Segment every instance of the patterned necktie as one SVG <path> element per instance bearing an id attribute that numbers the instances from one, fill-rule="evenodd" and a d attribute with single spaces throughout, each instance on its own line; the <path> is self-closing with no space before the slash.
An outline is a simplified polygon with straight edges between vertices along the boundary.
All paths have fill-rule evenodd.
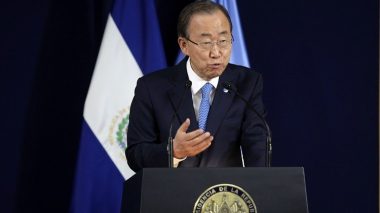
<path id="1" fill-rule="evenodd" d="M 213 85 L 209 83 L 207 83 L 201 88 L 202 96 L 201 101 L 199 109 L 199 118 L 198 116 L 199 124 L 199 128 L 203 129 L 204 131 L 206 128 L 206 123 L 210 106 L 210 94 L 213 88 Z"/>

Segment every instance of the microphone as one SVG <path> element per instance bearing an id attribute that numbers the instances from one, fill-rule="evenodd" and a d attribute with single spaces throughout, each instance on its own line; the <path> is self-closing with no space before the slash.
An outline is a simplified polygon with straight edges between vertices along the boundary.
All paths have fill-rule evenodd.
<path id="1" fill-rule="evenodd" d="M 272 151 L 272 138 L 271 131 L 268 124 L 265 119 L 261 114 L 257 112 L 253 106 L 239 93 L 235 85 L 234 85 L 230 82 L 226 81 L 228 82 L 223 82 L 222 86 L 226 89 L 228 90 L 232 90 L 246 105 L 248 108 L 249 109 L 255 113 L 263 123 L 265 126 L 267 134 L 266 141 L 266 167 L 271 167 Z"/>
<path id="2" fill-rule="evenodd" d="M 173 122 L 176 116 L 177 118 L 179 123 L 181 123 L 177 110 L 178 109 L 179 109 L 183 101 L 184 96 L 186 91 L 191 87 L 192 83 L 189 79 L 185 84 L 185 89 L 183 92 L 179 102 L 177 106 L 173 106 L 174 110 L 174 111 L 171 117 L 169 130 L 168 145 L 167 147 L 169 162 L 168 164 L 169 168 L 174 168 L 174 164 L 173 159 L 174 155 L 173 150 L 173 139 L 172 132 Z"/>

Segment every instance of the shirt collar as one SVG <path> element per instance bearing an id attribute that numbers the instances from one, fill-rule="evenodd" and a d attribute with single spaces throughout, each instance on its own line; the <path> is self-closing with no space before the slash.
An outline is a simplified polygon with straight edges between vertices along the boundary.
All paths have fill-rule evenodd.
<path id="1" fill-rule="evenodd" d="M 198 76 L 192 68 L 190 62 L 190 58 L 189 58 L 186 63 L 187 73 L 189 77 L 189 79 L 192 83 L 191 89 L 193 94 L 194 94 L 198 93 L 200 89 L 204 86 L 205 83 L 210 83 L 215 87 L 213 88 L 217 88 L 218 83 L 219 79 L 219 76 L 216 77 L 211 79 L 210 81 L 207 81 Z"/>

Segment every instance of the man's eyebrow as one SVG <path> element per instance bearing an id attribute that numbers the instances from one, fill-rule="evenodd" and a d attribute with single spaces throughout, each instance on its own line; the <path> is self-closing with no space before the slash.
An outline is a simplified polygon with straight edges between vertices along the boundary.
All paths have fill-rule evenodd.
<path id="1" fill-rule="evenodd" d="M 201 36 L 207 37 L 211 37 L 212 36 L 211 33 L 201 33 Z M 228 31 L 223 31 L 218 34 L 220 35 L 224 35 L 229 34 Z"/>
<path id="2" fill-rule="evenodd" d="M 201 33 L 201 36 L 209 37 L 213 36 L 209 33 Z"/>

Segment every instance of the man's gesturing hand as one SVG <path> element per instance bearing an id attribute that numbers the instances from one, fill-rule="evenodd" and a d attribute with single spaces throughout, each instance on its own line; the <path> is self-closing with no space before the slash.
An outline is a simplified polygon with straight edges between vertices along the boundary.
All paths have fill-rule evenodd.
<path id="1" fill-rule="evenodd" d="M 187 157 L 191 157 L 194 156 L 208 148 L 210 146 L 213 139 L 213 135 L 212 137 L 209 132 L 205 132 L 201 129 L 200 129 L 190 132 L 187 133 L 188 128 L 190 125 L 190 120 L 188 117 L 181 125 L 177 131 L 174 139 L 173 140 L 173 147 L 174 157 L 180 159 Z"/>

